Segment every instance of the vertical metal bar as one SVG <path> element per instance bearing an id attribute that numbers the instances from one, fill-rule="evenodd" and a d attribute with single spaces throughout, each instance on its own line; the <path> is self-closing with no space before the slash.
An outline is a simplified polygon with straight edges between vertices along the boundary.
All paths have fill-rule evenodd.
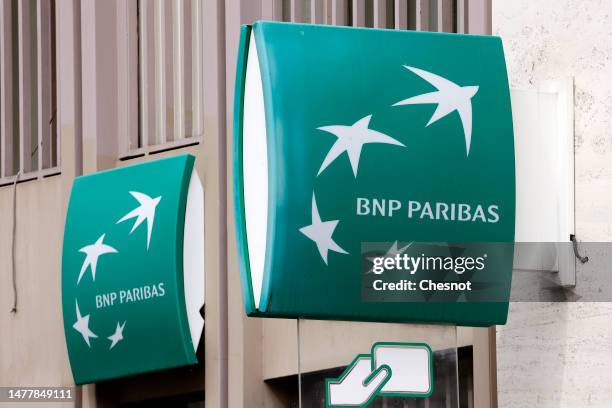
<path id="1" fill-rule="evenodd" d="M 148 122 L 149 114 L 148 109 L 149 89 L 148 82 L 149 78 L 148 71 L 148 59 L 149 55 L 148 48 L 148 44 L 150 40 L 147 14 L 150 3 L 142 0 L 138 0 L 138 47 L 139 87 L 138 101 L 139 107 L 139 147 L 146 145 L 150 128 Z"/>
<path id="2" fill-rule="evenodd" d="M 311 23 L 318 24 L 326 24 L 325 17 L 325 7 L 324 0 L 310 0 L 311 2 L 310 8 L 311 16 Z"/>
<path id="3" fill-rule="evenodd" d="M 157 134 L 156 125 L 158 120 L 156 116 L 157 101 L 156 86 L 157 61 L 155 50 L 156 39 L 155 22 L 155 5 L 149 0 L 141 0 L 139 3 L 139 47 L 140 57 L 139 65 L 140 71 L 140 93 L 139 97 L 140 111 L 140 147 L 145 147 L 156 144 Z"/>
<path id="4" fill-rule="evenodd" d="M 387 7 L 386 0 L 374 0 L 373 8 L 374 7 L 373 13 L 374 17 L 374 24 L 373 24 L 375 28 L 386 28 L 387 14 Z"/>
<path id="5" fill-rule="evenodd" d="M 437 0 L 437 31 L 442 32 L 453 32 L 453 0 Z"/>
<path id="6" fill-rule="evenodd" d="M 413 7 L 410 11 L 410 14 L 414 14 L 415 18 L 415 29 L 418 31 L 429 31 L 429 6 L 430 8 L 429 0 L 414 0 L 410 2 L 413 3 Z"/>
<path id="7" fill-rule="evenodd" d="M 203 63 L 202 58 L 203 54 L 202 49 L 202 7 L 201 0 L 191 0 L 192 2 L 192 81 L 192 135 L 197 137 L 203 135 L 203 86 L 202 69 Z"/>
<path id="8" fill-rule="evenodd" d="M 138 122 L 138 29 L 137 25 L 138 21 L 138 13 L 137 9 L 138 5 L 136 1 L 128 1 L 126 6 L 127 22 L 127 36 L 126 40 L 127 44 L 126 50 L 126 54 L 128 81 L 126 88 L 127 95 L 127 129 L 126 127 L 129 143 L 129 149 L 135 149 L 139 147 Z"/>
<path id="9" fill-rule="evenodd" d="M 467 9 L 468 16 L 467 33 L 473 34 L 490 35 L 492 31 L 491 2 L 491 0 L 470 0 L 468 10 Z"/>
<path id="10" fill-rule="evenodd" d="M 444 379 L 445 385 L 442 387 L 445 391 L 445 404 L 446 408 L 452 408 L 452 391 L 454 390 L 456 394 L 456 398 L 458 398 L 458 356 L 457 354 L 456 343 L 454 349 L 455 358 L 453 364 L 453 368 L 449 367 L 449 364 L 447 363 L 444 370 L 445 372 Z"/>
<path id="11" fill-rule="evenodd" d="M 365 27 L 365 22 L 366 18 L 365 16 L 366 12 L 365 5 L 365 0 L 352 0 L 352 25 L 355 27 Z"/>
<path id="12" fill-rule="evenodd" d="M 62 164 L 62 172 L 66 180 L 70 180 L 82 174 L 82 108 L 82 68 L 81 3 L 75 2 L 57 1 L 54 13 L 55 17 L 54 27 L 56 48 L 57 97 L 57 112 L 56 117 L 57 129 L 61 129 L 62 137 L 57 139 L 58 152 L 57 161 Z M 64 183 L 63 193 L 65 197 L 70 191 L 70 183 Z"/>
<path id="13" fill-rule="evenodd" d="M 39 1 L 36 3 L 37 11 L 37 60 L 37 77 L 38 87 L 37 91 L 38 119 L 37 145 L 38 165 L 39 169 L 49 168 L 51 163 L 51 99 L 51 57 L 50 50 L 51 46 L 50 41 L 51 37 L 50 26 L 50 3 L 47 1 Z"/>
<path id="14" fill-rule="evenodd" d="M 266 20 L 281 21 L 283 20 L 282 5 L 282 0 L 262 0 L 262 19 Z"/>
<path id="15" fill-rule="evenodd" d="M 302 408 L 302 384 L 301 361 L 301 333 L 300 328 L 301 322 L 301 318 L 298 318 L 296 323 L 297 325 L 297 364 L 298 386 L 298 408 Z"/>
<path id="16" fill-rule="evenodd" d="M 137 56 L 137 2 L 131 1 L 117 2 L 117 38 L 118 100 L 117 123 L 119 142 L 119 154 L 126 154 L 138 147 L 138 100 L 137 95 L 138 91 Z"/>
<path id="17" fill-rule="evenodd" d="M 183 11 L 184 0 L 174 0 L 172 3 L 172 18 L 173 22 L 172 26 L 173 38 L 173 57 L 174 61 L 173 70 L 173 119 L 174 125 L 173 140 L 179 140 L 184 138 L 184 57 L 184 9 Z"/>
<path id="18" fill-rule="evenodd" d="M 57 64 L 58 60 L 57 55 L 57 36 L 56 13 L 56 0 L 49 0 L 50 4 L 49 22 L 50 34 L 49 47 L 50 61 L 50 108 L 51 116 L 49 120 L 50 137 L 51 139 L 49 144 L 50 148 L 51 167 L 56 167 L 60 165 L 59 157 L 60 155 L 58 117 L 58 85 Z"/>
<path id="19" fill-rule="evenodd" d="M 192 95 L 194 91 L 193 86 L 193 42 L 192 19 L 192 0 L 183 0 L 182 14 L 183 18 L 183 27 L 182 31 L 183 35 L 183 70 L 181 74 L 183 78 L 183 104 L 182 115 L 183 131 L 182 138 L 191 137 L 193 133 L 193 116 L 192 118 L 193 100 Z"/>
<path id="20" fill-rule="evenodd" d="M 0 170 L 0 178 L 11 176 L 16 173 L 15 168 L 17 160 L 15 153 L 14 134 L 13 76 L 12 67 L 12 41 L 12 16 L 11 0 L 1 0 L 0 7 L 0 153 L 2 156 Z"/>
<path id="21" fill-rule="evenodd" d="M 347 24 L 347 0 L 332 0 L 332 16 L 331 20 L 333 25 L 338 25 L 342 26 Z"/>
<path id="22" fill-rule="evenodd" d="M 25 1 L 18 1 L 18 43 L 19 89 L 19 144 L 20 164 L 19 169 L 22 174 L 33 170 L 32 161 L 32 151 L 34 150 L 32 145 L 33 131 L 37 128 L 33 124 L 37 109 L 33 109 L 32 99 L 33 85 L 36 86 L 33 80 L 33 71 L 32 44 L 31 28 L 34 23 L 32 16 L 32 3 Z"/>
<path id="23" fill-rule="evenodd" d="M 468 0 L 457 0 L 457 33 L 467 33 L 468 21 Z"/>
<path id="24" fill-rule="evenodd" d="M 202 94 L 204 136 L 203 147 L 204 160 L 200 164 L 208 192 L 205 196 L 205 235 L 219 240 L 207 240 L 202 250 L 206 250 L 205 266 L 209 272 L 206 279 L 206 297 L 208 318 L 205 327 L 204 340 L 206 391 L 206 404 L 210 407 L 230 407 L 238 404 L 235 389 L 228 385 L 228 366 L 234 364 L 236 342 L 228 340 L 228 319 L 232 327 L 237 322 L 235 310 L 231 307 L 232 293 L 228 288 L 230 279 L 232 288 L 235 282 L 227 277 L 235 270 L 233 257 L 228 256 L 227 243 L 233 238 L 231 212 L 232 188 L 227 188 L 228 181 L 232 179 L 230 155 L 232 138 L 227 136 L 232 122 L 233 80 L 236 68 L 233 63 L 225 63 L 236 60 L 237 47 L 227 45 L 237 44 L 239 31 L 235 29 L 242 20 L 242 2 L 217 0 L 201 0 L 202 55 L 206 64 L 202 72 L 203 88 L 207 91 Z"/>
<path id="25" fill-rule="evenodd" d="M 164 24 L 165 30 L 163 34 L 164 38 L 164 52 L 165 56 L 164 60 L 165 80 L 165 91 L 164 110 L 166 125 L 165 134 L 166 138 L 164 142 L 169 142 L 174 140 L 174 125 L 176 113 L 174 106 L 174 62 L 173 58 L 174 54 L 173 28 L 174 24 L 173 13 L 173 4 L 180 0 L 164 0 Z"/>
<path id="26" fill-rule="evenodd" d="M 155 58 L 155 117 L 156 123 L 155 136 L 155 144 L 165 143 L 166 139 L 166 80 L 165 76 L 166 72 L 165 67 L 166 63 L 165 46 L 165 15 L 164 0 L 155 0 L 154 20 L 155 44 L 154 48 Z"/>
<path id="27" fill-rule="evenodd" d="M 404 30 L 408 28 L 408 7 L 407 0 L 394 0 L 394 29 Z"/>
<path id="28" fill-rule="evenodd" d="M 154 46 L 155 62 L 155 94 L 156 144 L 162 144 L 172 139 L 174 129 L 172 121 L 173 111 L 169 108 L 173 105 L 172 94 L 172 88 L 174 81 L 170 79 L 172 76 L 172 22 L 172 3 L 161 0 L 156 0 L 154 14 L 154 30 L 155 42 Z"/>
<path id="29" fill-rule="evenodd" d="M 291 2 L 291 22 L 303 22 L 303 0 L 290 0 Z"/>
<path id="30" fill-rule="evenodd" d="M 497 397 L 497 376 L 496 353 L 496 330 L 495 326 L 484 328 L 473 328 L 473 373 L 474 407 L 485 408 L 496 408 L 498 404 Z"/>

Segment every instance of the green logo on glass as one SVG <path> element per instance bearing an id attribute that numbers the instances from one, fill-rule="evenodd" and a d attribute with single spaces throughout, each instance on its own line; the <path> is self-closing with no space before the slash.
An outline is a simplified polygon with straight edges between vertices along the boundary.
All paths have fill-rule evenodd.
<path id="1" fill-rule="evenodd" d="M 245 304 L 248 315 L 272 317 L 302 317 L 355 320 L 444 322 L 471 325 L 503 324 L 506 320 L 512 267 L 515 208 L 514 147 L 509 91 L 501 39 L 493 37 L 260 22 L 242 29 L 235 98 L 235 176 L 237 235 Z M 427 303 L 364 301 L 361 273 L 366 255 L 361 252 L 364 243 L 388 243 L 385 253 L 410 253 L 406 246 L 397 247 L 401 243 L 446 242 L 450 248 L 466 242 L 465 253 L 476 259 L 487 259 L 486 272 L 449 274 L 448 279 L 477 279 L 478 297 L 466 292 L 452 298 L 468 300 L 456 303 L 436 301 L 439 297 L 421 296 Z M 496 288 L 495 302 L 475 303 L 491 286 Z M 487 254 L 475 254 L 479 243 L 507 243 L 487 248 Z"/>
<path id="2" fill-rule="evenodd" d="M 68 352 L 75 382 L 79 384 L 173 367 L 197 363 L 195 353 L 203 327 L 203 320 L 199 312 L 204 300 L 203 238 L 203 191 L 194 166 L 194 156 L 185 155 L 135 165 L 76 178 L 73 185 L 65 227 L 62 264 L 62 295 L 64 326 Z"/>

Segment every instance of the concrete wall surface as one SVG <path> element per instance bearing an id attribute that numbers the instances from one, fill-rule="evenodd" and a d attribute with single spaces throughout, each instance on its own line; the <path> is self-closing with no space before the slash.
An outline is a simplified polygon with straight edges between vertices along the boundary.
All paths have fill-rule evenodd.
<path id="1" fill-rule="evenodd" d="M 545 81 L 574 78 L 575 184 L 575 229 L 578 240 L 590 242 L 611 242 L 612 233 L 612 2 L 592 0 L 494 0 L 492 9 L 493 33 L 503 39 L 511 88 L 536 89 Z M 508 324 L 497 329 L 498 386 L 500 407 L 610 407 L 612 403 L 612 379 L 607 373 L 612 372 L 612 303 L 516 303 L 511 305 Z M 573 291 L 579 296 L 588 296 L 594 289 L 589 277 L 611 267 L 591 253 L 590 262 L 577 266 L 577 283 Z"/>
<path id="2" fill-rule="evenodd" d="M 65 208 L 63 175 L 22 183 L 16 186 L 16 228 L 15 243 L 16 279 L 18 294 L 17 313 L 10 313 L 13 306 L 12 259 L 12 235 L 14 186 L 0 187 L 0 339 L 0 385 L 5 386 L 69 386 L 73 384 L 64 338 L 61 302 L 61 257 Z"/>

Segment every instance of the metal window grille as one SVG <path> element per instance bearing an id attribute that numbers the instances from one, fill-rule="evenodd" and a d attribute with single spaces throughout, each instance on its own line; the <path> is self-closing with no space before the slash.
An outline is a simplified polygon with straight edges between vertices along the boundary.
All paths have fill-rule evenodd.
<path id="1" fill-rule="evenodd" d="M 204 127 L 203 90 L 203 49 L 202 26 L 205 22 L 202 13 L 204 0 L 137 0 L 119 2 L 117 7 L 119 95 L 118 106 L 119 154 L 122 159 L 165 150 L 201 141 Z M 261 18 L 269 20 L 396 29 L 485 34 L 490 33 L 490 0 L 243 0 L 247 5 L 260 8 Z"/>
<path id="2" fill-rule="evenodd" d="M 118 113 L 120 140 L 120 156 L 124 158 L 199 142 L 203 135 L 203 79 L 202 16 L 203 0 L 139 0 L 122 2 L 117 15 L 119 32 L 123 34 L 118 37 L 119 91 Z"/>
<path id="3" fill-rule="evenodd" d="M 262 14 L 265 19 L 293 22 L 340 25 L 394 29 L 464 33 L 473 32 L 484 34 L 489 31 L 490 0 L 262 0 Z M 468 4 L 473 8 L 470 15 Z M 468 23 L 471 17 L 472 30 Z"/>
<path id="4" fill-rule="evenodd" d="M 58 173 L 60 151 L 56 120 L 57 95 L 56 80 L 55 13 L 55 0 L 0 0 L 0 185 L 12 183 L 18 174 L 21 181 Z"/>

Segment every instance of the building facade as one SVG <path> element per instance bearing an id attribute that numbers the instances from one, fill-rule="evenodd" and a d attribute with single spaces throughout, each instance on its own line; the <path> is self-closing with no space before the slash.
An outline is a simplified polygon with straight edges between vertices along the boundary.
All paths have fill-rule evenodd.
<path id="1" fill-rule="evenodd" d="M 571 305 L 548 303 L 537 305 L 539 321 L 528 315 L 535 309 L 531 304 L 512 305 L 508 325 L 502 328 L 457 328 L 448 326 L 250 319 L 244 313 L 238 270 L 233 216 L 232 151 L 233 94 L 239 27 L 260 19 L 351 26 L 500 35 L 504 42 L 511 87 L 536 88 L 538 80 L 575 77 L 576 163 L 576 235 L 585 240 L 607 240 L 611 228 L 594 215 L 612 210 L 603 191 L 610 185 L 606 163 L 609 152 L 606 111 L 605 74 L 609 74 L 610 40 L 597 32 L 607 32 L 605 13 L 610 6 L 567 0 L 564 8 L 552 1 L 514 2 L 483 0 L 43 0 L 29 1 L 1 0 L 0 13 L 0 386 L 72 386 L 73 381 L 67 356 L 61 313 L 61 255 L 66 209 L 73 180 L 77 176 L 183 153 L 193 154 L 205 194 L 205 262 L 206 284 L 205 327 L 198 354 L 199 365 L 77 387 L 75 401 L 64 404 L 68 407 L 161 406 L 254 407 L 298 406 L 298 370 L 302 375 L 304 406 L 321 406 L 322 379 L 335 373 L 376 340 L 428 342 L 433 348 L 441 377 L 435 381 L 442 385 L 431 403 L 379 401 L 377 406 L 459 406 L 463 407 L 574 406 L 604 406 L 612 400 L 610 383 L 589 384 L 573 371 L 586 369 L 581 360 L 576 362 L 571 352 L 593 337 L 599 340 L 580 355 L 603 370 L 612 365 L 610 329 L 596 332 L 581 326 L 609 327 L 610 309 L 606 304 Z M 574 9 L 581 22 L 595 21 L 588 32 L 562 26 L 558 21 L 575 24 Z M 545 343 L 536 333 L 542 330 L 550 336 Z M 543 359 L 554 363 L 532 366 Z M 593 205 L 593 196 L 603 198 Z"/>

